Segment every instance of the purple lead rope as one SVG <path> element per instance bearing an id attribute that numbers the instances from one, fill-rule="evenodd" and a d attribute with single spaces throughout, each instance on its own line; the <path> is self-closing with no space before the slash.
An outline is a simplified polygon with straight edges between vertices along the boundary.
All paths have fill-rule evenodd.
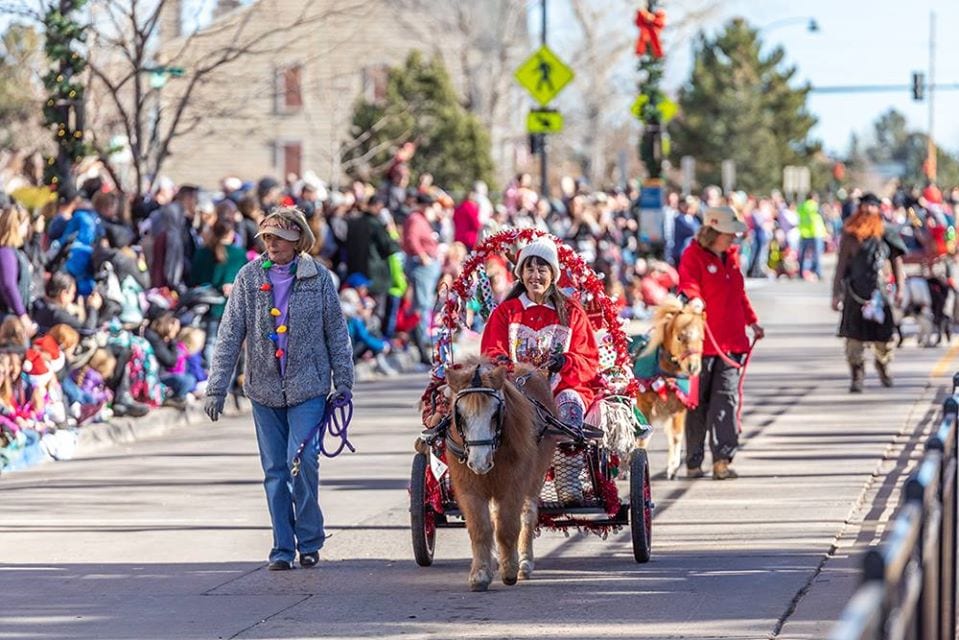
<path id="1" fill-rule="evenodd" d="M 329 458 L 336 458 L 346 447 L 354 454 L 356 450 L 348 438 L 348 428 L 353 416 L 353 405 L 352 400 L 348 400 L 338 404 L 331 401 L 326 401 L 323 417 L 319 423 L 314 427 L 299 446 L 292 462 L 291 474 L 295 477 L 299 474 L 303 454 L 307 447 L 312 444 L 317 449 L 317 453 Z M 327 435 L 339 439 L 339 446 L 333 451 L 326 450 L 325 439 Z"/>

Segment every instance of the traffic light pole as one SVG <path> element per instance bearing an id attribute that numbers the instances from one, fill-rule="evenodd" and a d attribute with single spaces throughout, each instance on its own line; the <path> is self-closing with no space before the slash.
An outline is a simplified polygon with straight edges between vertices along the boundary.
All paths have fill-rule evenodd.
<path id="1" fill-rule="evenodd" d="M 540 134 L 540 155 L 541 165 L 540 169 L 541 191 L 541 196 L 548 199 L 549 193 L 547 159 L 547 134 Z M 547 0 L 541 0 L 541 44 L 545 47 L 547 43 Z"/>
<path id="2" fill-rule="evenodd" d="M 935 50 L 935 23 L 936 13 L 930 11 L 929 60 L 928 99 L 929 103 L 927 145 L 927 176 L 930 181 L 935 182 L 937 173 L 937 154 L 936 145 L 934 139 L 934 98 L 935 78 L 934 74 Z"/>

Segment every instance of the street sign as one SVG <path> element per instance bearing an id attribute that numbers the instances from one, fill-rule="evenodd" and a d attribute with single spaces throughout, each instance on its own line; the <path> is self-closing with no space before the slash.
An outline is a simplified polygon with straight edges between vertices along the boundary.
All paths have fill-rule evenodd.
<path id="1" fill-rule="evenodd" d="M 791 194 L 797 199 L 803 198 L 810 189 L 810 171 L 808 167 L 802 166 L 783 166 L 783 190 L 787 195 Z"/>
<path id="2" fill-rule="evenodd" d="M 518 83 L 526 89 L 535 100 L 545 106 L 574 78 L 574 72 L 545 45 L 534 53 L 515 70 L 514 76 Z"/>
<path id="3" fill-rule="evenodd" d="M 681 157 L 680 161 L 681 171 L 681 182 L 682 194 L 686 196 L 690 195 L 695 181 L 695 166 L 696 164 L 694 156 L 686 155 Z"/>
<path id="4" fill-rule="evenodd" d="M 531 134 L 544 133 L 557 133 L 562 131 L 564 123 L 562 114 L 556 111 L 542 110 L 531 110 L 528 115 L 527 120 L 527 132 Z"/>

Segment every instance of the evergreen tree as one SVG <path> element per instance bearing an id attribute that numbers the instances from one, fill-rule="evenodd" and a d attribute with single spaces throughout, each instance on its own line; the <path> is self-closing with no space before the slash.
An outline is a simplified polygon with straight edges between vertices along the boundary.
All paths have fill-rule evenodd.
<path id="1" fill-rule="evenodd" d="M 927 134 L 909 128 L 905 115 L 894 109 L 890 109 L 878 117 L 873 126 L 873 140 L 863 154 L 874 164 L 892 165 L 904 183 L 915 185 L 923 185 L 927 182 L 922 168 L 927 156 Z M 937 183 L 948 188 L 959 183 L 959 159 L 954 155 L 938 147 L 937 152 Z"/>
<path id="2" fill-rule="evenodd" d="M 416 142 L 417 152 L 409 163 L 413 174 L 431 173 L 437 186 L 453 191 L 466 192 L 474 181 L 481 179 L 492 185 L 493 167 L 489 134 L 475 116 L 467 112 L 461 104 L 442 61 L 437 57 L 427 61 L 419 51 L 410 52 L 403 67 L 390 69 L 385 98 L 381 103 L 362 101 L 354 109 L 353 124 L 354 139 L 351 150 L 343 160 L 351 175 L 365 177 L 388 164 L 394 148 L 407 141 Z"/>
<path id="3" fill-rule="evenodd" d="M 81 159 L 89 150 L 84 140 L 83 120 L 84 84 L 82 75 L 87 63 L 79 51 L 84 43 L 88 26 L 78 21 L 79 13 L 88 0 L 59 0 L 50 4 L 44 16 L 45 38 L 44 51 L 51 66 L 43 78 L 48 97 L 43 110 L 44 124 L 52 129 L 58 149 L 58 156 L 48 158 L 44 179 L 45 183 L 56 186 L 71 182 L 73 165 Z"/>
<path id="4" fill-rule="evenodd" d="M 696 44 L 694 65 L 690 79 L 681 90 L 679 99 L 681 115 L 673 127 L 673 155 L 676 160 L 685 154 L 696 158 L 700 182 L 719 184 L 721 180 L 721 162 L 726 159 L 734 160 L 737 168 L 737 188 L 766 193 L 781 186 L 783 167 L 787 165 L 808 165 L 813 163 L 821 145 L 809 139 L 809 131 L 817 121 L 805 107 L 809 85 L 795 88 L 790 85 L 796 73 L 796 67 L 784 67 L 785 50 L 778 48 L 768 55 L 763 55 L 757 29 L 752 28 L 740 17 L 729 22 L 722 33 L 712 39 L 701 33 Z M 813 189 L 826 186 L 813 183 Z"/>

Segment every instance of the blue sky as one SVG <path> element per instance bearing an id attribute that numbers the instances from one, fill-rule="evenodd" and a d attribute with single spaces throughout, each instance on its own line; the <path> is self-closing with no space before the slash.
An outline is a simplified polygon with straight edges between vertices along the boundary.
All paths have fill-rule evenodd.
<path id="1" fill-rule="evenodd" d="M 710 34 L 720 29 L 730 19 L 739 15 L 756 27 L 770 27 L 759 32 L 767 53 L 780 44 L 786 51 L 786 63 L 797 67 L 797 82 L 807 81 L 816 86 L 910 84 L 912 71 L 928 72 L 930 10 L 937 14 L 936 82 L 959 84 L 959 0 L 803 0 L 715 0 L 719 8 L 702 28 Z M 897 93 L 811 94 L 808 105 L 819 120 L 811 135 L 823 142 L 827 152 L 845 153 L 851 133 L 857 132 L 864 141 L 871 136 L 873 121 L 891 107 L 905 114 L 912 129 L 927 130 L 929 101 L 914 102 L 908 89 Z M 935 139 L 943 147 L 959 154 L 959 90 L 942 91 L 935 96 Z M 569 57 L 577 35 L 568 0 L 549 0 L 550 44 L 563 57 Z M 688 78 L 692 61 L 690 32 L 685 42 L 676 42 L 677 34 L 667 32 L 665 45 L 668 49 L 665 89 L 673 95 Z M 616 75 L 624 93 L 620 98 L 624 115 L 633 95 L 635 59 L 630 51 Z M 616 13 L 609 15 L 611 29 L 627 29 L 630 39 L 636 36 L 631 15 L 638 3 L 629 8 L 628 20 Z M 708 0 L 663 1 L 668 14 L 683 7 L 702 7 Z M 533 2 L 530 13 L 530 28 L 535 47 L 539 37 L 539 2 Z M 819 31 L 810 34 L 803 20 L 789 22 L 789 18 L 815 18 Z M 559 98 L 559 106 L 570 100 L 576 100 L 575 91 Z M 617 9 L 629 4 L 608 3 Z"/>
<path id="2" fill-rule="evenodd" d="M 784 46 L 788 61 L 798 67 L 798 77 L 818 86 L 888 84 L 910 84 L 912 71 L 928 71 L 930 11 L 935 11 L 937 19 L 935 73 L 937 82 L 959 84 L 959 0 L 911 0 L 907 2 L 888 0 L 806 0 L 802 3 L 785 0 L 726 0 L 716 26 L 734 16 L 742 16 L 757 26 L 796 16 L 814 16 L 820 27 L 819 33 L 809 33 L 802 23 L 770 28 L 761 34 L 768 51 L 778 44 Z M 899 93 L 811 94 L 809 108 L 820 120 L 812 134 L 822 140 L 829 151 L 845 151 L 851 131 L 869 135 L 872 121 L 891 106 L 904 113 L 911 126 L 925 131 L 928 123 L 928 102 L 914 102 L 909 91 Z M 935 97 L 935 137 L 939 145 L 959 153 L 959 90 L 939 92 Z M 690 62 L 688 49 L 683 49 L 669 65 L 668 77 L 673 89 L 688 76 Z"/>

